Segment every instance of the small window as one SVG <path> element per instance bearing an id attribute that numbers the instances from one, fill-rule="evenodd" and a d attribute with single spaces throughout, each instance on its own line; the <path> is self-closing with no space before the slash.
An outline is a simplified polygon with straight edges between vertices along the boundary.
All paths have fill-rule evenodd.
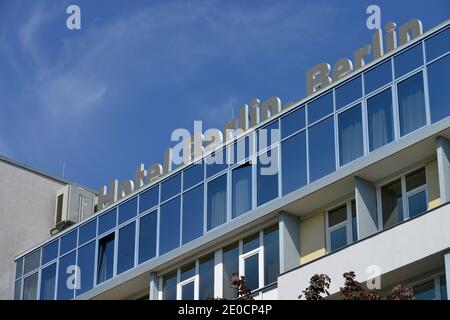
<path id="1" fill-rule="evenodd" d="M 77 296 L 93 288 L 94 283 L 95 267 L 94 268 L 95 258 L 95 241 L 92 241 L 79 248 L 78 252 L 77 263 L 79 267 L 82 276 L 80 280 L 80 288 L 75 290 Z"/>
<path id="2" fill-rule="evenodd" d="M 56 263 L 54 263 L 49 266 L 43 269 L 41 275 L 40 301 L 41 300 L 53 300 L 55 299 L 56 277 Z"/>
<path id="3" fill-rule="evenodd" d="M 163 276 L 163 300 L 176 300 L 177 296 L 176 294 L 177 290 L 177 274 L 178 273 L 174 272 L 167 275 Z"/>
<path id="4" fill-rule="evenodd" d="M 333 97 L 332 92 L 330 92 L 307 104 L 308 120 L 308 124 L 311 124 L 325 117 L 333 112 Z"/>
<path id="5" fill-rule="evenodd" d="M 116 234 L 112 233 L 104 237 L 99 240 L 98 248 L 97 277 L 97 285 L 109 279 L 113 276 L 114 258 L 114 245 L 115 235 Z"/>
<path id="6" fill-rule="evenodd" d="M 98 228 L 98 234 L 100 235 L 116 227 L 116 218 L 117 208 L 115 208 L 103 214 L 99 217 Z"/>
<path id="7" fill-rule="evenodd" d="M 237 298 L 238 294 L 237 290 L 229 285 L 233 274 L 234 273 L 239 273 L 239 246 L 237 243 L 226 247 L 223 250 L 223 298 L 226 299 L 233 299 Z"/>
<path id="8" fill-rule="evenodd" d="M 252 153 L 253 155 L 253 141 L 252 136 L 247 136 L 244 138 L 239 140 L 232 145 L 232 147 L 228 148 L 230 154 L 229 159 L 232 160 L 231 165 L 234 165 L 239 163 L 249 158 Z"/>
<path id="9" fill-rule="evenodd" d="M 134 199 L 129 200 L 126 202 L 121 204 L 118 209 L 119 219 L 119 224 L 121 224 L 137 216 L 137 197 L 132 198 Z"/>
<path id="10" fill-rule="evenodd" d="M 278 226 L 276 225 L 264 230 L 263 236 L 264 254 L 264 285 L 268 285 L 276 281 L 278 276 L 280 272 L 279 265 L 279 237 Z"/>
<path id="11" fill-rule="evenodd" d="M 385 145 L 393 141 L 394 137 L 393 116 L 392 102 L 391 87 L 374 96 L 367 99 L 368 126 L 369 144 L 369 150 L 372 151 Z"/>
<path id="12" fill-rule="evenodd" d="M 398 103 L 400 122 L 400 132 L 401 136 L 405 135 L 422 127 L 426 124 L 426 117 L 425 104 L 423 80 L 422 72 L 420 72 L 398 83 Z"/>
<path id="13" fill-rule="evenodd" d="M 199 300 L 206 300 L 214 297 L 214 269 L 215 265 L 214 260 L 214 254 L 205 257 L 199 258 Z"/>
<path id="14" fill-rule="evenodd" d="M 203 181 L 204 177 L 204 167 L 203 163 L 199 163 L 201 164 L 195 164 L 183 171 L 183 190 L 186 190 L 196 185 L 202 181 Z"/>
<path id="15" fill-rule="evenodd" d="M 429 93 L 431 122 L 434 123 L 449 116 L 450 116 L 450 109 L 448 105 L 448 101 L 450 101 L 450 90 L 448 90 L 448 76 L 450 73 L 450 55 L 446 55 L 448 56 L 442 58 L 428 66 L 428 85 Z"/>
<path id="16" fill-rule="evenodd" d="M 322 177 L 327 175 L 336 170 L 335 152 L 334 117 L 330 117 L 314 125 L 308 129 L 309 143 L 308 145 L 309 149 L 309 160 L 310 182 L 317 180 Z"/>
<path id="17" fill-rule="evenodd" d="M 305 107 L 302 107 L 292 112 L 281 118 L 281 135 L 283 139 L 300 130 L 305 128 L 306 119 L 305 118 Z"/>
<path id="18" fill-rule="evenodd" d="M 57 300 L 66 300 L 73 299 L 74 295 L 74 288 L 67 286 L 67 282 L 70 276 L 71 277 L 73 273 L 73 268 L 71 273 L 66 271 L 70 271 L 76 263 L 76 251 L 72 251 L 59 259 L 58 273 L 57 292 Z"/>
<path id="19" fill-rule="evenodd" d="M 162 202 L 169 199 L 178 194 L 181 192 L 181 174 L 176 174 L 176 175 L 168 179 L 161 183 L 161 202 Z"/>
<path id="20" fill-rule="evenodd" d="M 77 229 L 74 229 L 74 230 L 67 234 L 61 237 L 60 244 L 60 255 L 62 255 L 74 249 L 77 245 Z"/>
<path id="21" fill-rule="evenodd" d="M 252 208 L 252 165 L 247 162 L 232 170 L 232 218 L 237 217 L 251 210 Z"/>
<path id="22" fill-rule="evenodd" d="M 41 253 L 40 249 L 37 250 L 25 256 L 24 268 L 23 274 L 25 275 L 32 271 L 36 269 L 40 266 L 41 254 Z"/>
<path id="23" fill-rule="evenodd" d="M 396 78 L 400 77 L 417 68 L 423 65 L 423 56 L 422 45 L 420 44 L 415 46 L 404 51 L 394 58 L 395 72 Z"/>
<path id="24" fill-rule="evenodd" d="M 228 166 L 226 156 L 226 151 L 225 153 L 223 149 L 222 150 L 216 151 L 211 154 L 211 156 L 205 159 L 206 167 L 206 177 L 208 178 L 213 176 L 225 170 Z"/>
<path id="25" fill-rule="evenodd" d="M 434 283 L 434 279 L 427 282 L 413 287 L 413 292 L 416 299 L 417 300 L 434 300 L 436 297 Z"/>
<path id="26" fill-rule="evenodd" d="M 277 142 L 279 141 L 280 137 L 279 127 L 279 123 L 277 119 L 276 121 L 270 123 L 266 125 L 257 131 L 258 151 L 258 152 L 263 150 L 271 146 Z"/>
<path id="27" fill-rule="evenodd" d="M 351 200 L 340 206 L 329 211 L 327 215 L 328 219 L 328 249 L 330 253 L 344 247 L 357 239 L 356 210 L 356 205 L 354 200 Z"/>
<path id="28" fill-rule="evenodd" d="M 362 126 L 362 121 L 361 104 L 359 104 L 339 114 L 338 119 L 338 127 L 339 149 L 339 158 L 341 166 L 346 164 L 364 155 Z"/>
<path id="29" fill-rule="evenodd" d="M 140 220 L 139 229 L 140 227 L 139 236 L 139 263 L 146 261 L 156 256 L 157 227 L 157 211 L 154 211 L 142 217 Z"/>
<path id="30" fill-rule="evenodd" d="M 282 174 L 282 193 L 285 195 L 298 189 L 306 185 L 307 183 L 307 165 L 306 142 L 306 132 L 303 131 L 285 140 L 281 143 L 282 157 L 281 156 Z"/>
<path id="31" fill-rule="evenodd" d="M 335 91 L 336 99 L 336 111 L 343 107 L 350 104 L 358 99 L 362 97 L 362 86 L 361 75 L 355 78 L 338 87 Z"/>
<path id="32" fill-rule="evenodd" d="M 392 77 L 391 60 L 387 60 L 387 61 L 380 64 L 371 69 L 364 74 L 365 92 L 367 94 L 391 82 L 392 82 Z"/>
<path id="33" fill-rule="evenodd" d="M 259 206 L 264 204 L 278 197 L 279 193 L 278 188 L 278 148 L 276 147 L 259 156 L 257 162 L 257 205 Z"/>
<path id="34" fill-rule="evenodd" d="M 118 247 L 117 262 L 117 275 L 127 270 L 131 269 L 134 265 L 135 241 L 135 222 L 133 222 L 119 229 Z"/>
<path id="35" fill-rule="evenodd" d="M 178 197 L 164 204 L 160 208 L 160 234 L 159 251 L 160 255 L 168 252 L 180 246 L 180 197 Z"/>
<path id="36" fill-rule="evenodd" d="M 42 263 L 43 265 L 57 258 L 58 256 L 58 250 L 59 242 L 60 241 L 56 240 L 48 244 L 43 247 L 42 252 Z"/>
<path id="37" fill-rule="evenodd" d="M 153 208 L 154 207 L 158 204 L 159 200 L 159 187 L 155 186 L 140 194 L 139 197 L 139 213 L 142 213 L 149 209 Z"/>
<path id="38" fill-rule="evenodd" d="M 387 228 L 400 222 L 403 221 L 404 214 L 403 213 L 403 209 L 401 183 L 400 179 L 399 179 L 381 188 L 382 205 L 383 227 Z"/>
<path id="39" fill-rule="evenodd" d="M 209 182 L 207 186 L 207 230 L 210 230 L 223 224 L 227 221 L 227 174 L 225 174 Z"/>
<path id="40" fill-rule="evenodd" d="M 426 53 L 427 61 L 430 61 L 444 54 L 450 50 L 450 28 L 448 28 L 442 31 L 430 38 L 425 41 Z"/>
<path id="41" fill-rule="evenodd" d="M 63 194 L 62 194 L 57 197 L 57 205 L 56 220 L 56 224 L 57 224 L 62 221 L 63 202 Z"/>
<path id="42" fill-rule="evenodd" d="M 252 291 L 257 289 L 260 287 L 259 284 L 259 274 L 260 270 L 259 265 L 259 252 L 246 257 L 245 256 L 243 260 L 244 262 L 244 275 L 246 279 L 247 283 L 247 287 Z"/>
<path id="43" fill-rule="evenodd" d="M 182 242 L 183 244 L 193 240 L 203 235 L 204 219 L 204 185 L 202 184 L 188 191 L 183 194 L 183 204 L 182 227 Z"/>
<path id="44" fill-rule="evenodd" d="M 256 233 L 248 237 L 243 240 L 243 253 L 247 253 L 254 250 L 259 248 L 260 244 L 259 237 L 259 233 Z"/>
<path id="45" fill-rule="evenodd" d="M 38 272 L 35 273 L 29 276 L 24 279 L 23 296 L 23 300 L 35 300 L 37 299 L 38 281 Z"/>
<path id="46" fill-rule="evenodd" d="M 22 277 L 23 265 L 23 258 L 20 258 L 20 259 L 16 261 L 16 268 L 15 279 L 17 279 L 21 277 Z"/>
<path id="47" fill-rule="evenodd" d="M 96 219 L 93 220 L 83 225 L 79 228 L 79 234 L 78 245 L 81 245 L 95 238 L 96 232 L 97 222 L 96 224 Z"/>

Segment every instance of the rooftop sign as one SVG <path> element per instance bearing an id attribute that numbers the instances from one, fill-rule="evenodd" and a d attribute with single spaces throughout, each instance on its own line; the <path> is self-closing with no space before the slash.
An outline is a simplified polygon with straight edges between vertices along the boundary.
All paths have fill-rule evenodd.
<path id="1" fill-rule="evenodd" d="M 123 181 L 119 186 L 118 180 L 113 180 L 108 189 L 105 185 L 99 189 L 98 210 L 101 210 L 141 188 L 153 183 L 172 172 L 173 165 L 186 165 L 222 147 L 223 143 L 229 142 L 266 120 L 274 116 L 283 110 L 292 107 L 295 103 L 288 103 L 283 106 L 279 97 L 273 97 L 263 102 L 256 98 L 252 99 L 250 103 L 241 107 L 239 117 L 232 119 L 224 125 L 224 130 L 212 129 L 207 130 L 203 133 L 200 122 L 194 122 L 194 133 L 192 137 L 186 129 L 176 129 L 172 135 L 172 141 L 179 141 L 178 146 L 165 150 L 163 166 L 157 162 L 146 169 L 143 163 L 136 168 L 135 178 Z M 306 91 L 308 96 L 326 88 L 335 82 L 340 80 L 361 68 L 366 64 L 367 57 L 371 54 L 372 61 L 377 59 L 419 36 L 423 33 L 423 27 L 420 19 L 413 19 L 400 26 L 398 32 L 395 22 L 388 22 L 384 28 L 386 33 L 383 40 L 383 33 L 381 29 L 377 29 L 372 35 L 372 44 L 367 44 L 354 52 L 353 61 L 347 58 L 343 58 L 337 61 L 333 68 L 328 63 L 323 62 L 308 70 L 306 76 Z"/>

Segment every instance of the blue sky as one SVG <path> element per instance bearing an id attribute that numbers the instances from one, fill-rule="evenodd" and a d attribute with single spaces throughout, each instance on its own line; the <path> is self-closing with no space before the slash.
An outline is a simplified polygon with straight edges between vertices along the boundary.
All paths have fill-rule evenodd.
<path id="1" fill-rule="evenodd" d="M 448 18 L 450 4 L 449 0 L 369 1 L 253 1 L 156 1 L 80 0 L 62 1 L 0 0 L 0 154 L 56 175 L 61 176 L 64 161 L 66 178 L 95 189 L 115 178 L 122 180 L 133 176 L 135 168 L 141 161 L 147 166 L 155 162 L 162 163 L 164 150 L 173 145 L 169 136 L 176 127 L 192 129 L 194 120 L 203 120 L 204 127 L 221 128 L 241 106 L 257 96 L 261 101 L 277 95 L 284 102 L 299 100 L 305 96 L 305 76 L 307 69 L 323 61 L 333 64 L 341 57 L 352 57 L 353 51 L 370 42 L 372 32 L 366 28 L 366 7 L 373 3 L 382 8 L 382 25 L 391 20 L 400 25 L 415 17 L 421 19 L 426 30 Z M 66 27 L 66 8 L 71 3 L 81 7 L 82 30 L 69 31 Z"/>

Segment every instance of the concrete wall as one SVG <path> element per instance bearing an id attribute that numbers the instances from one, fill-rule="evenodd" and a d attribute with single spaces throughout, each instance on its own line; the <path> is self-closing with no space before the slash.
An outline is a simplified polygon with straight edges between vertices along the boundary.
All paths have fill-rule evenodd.
<path id="1" fill-rule="evenodd" d="M 7 162 L 0 161 L 0 216 L 1 220 L 0 227 L 0 299 L 12 299 L 13 295 L 15 266 L 13 259 L 17 255 L 43 241 L 50 237 L 49 230 L 53 227 L 55 206 L 55 199 L 56 191 L 66 184 Z"/>
<path id="2" fill-rule="evenodd" d="M 326 254 L 325 226 L 325 216 L 323 211 L 312 216 L 300 221 L 300 264 L 306 263 L 316 259 Z"/>
<path id="3" fill-rule="evenodd" d="M 437 163 L 436 159 L 427 163 L 425 168 L 426 170 L 426 180 L 428 192 L 428 209 L 434 208 L 440 205 L 441 203 L 439 185 L 439 176 Z"/>

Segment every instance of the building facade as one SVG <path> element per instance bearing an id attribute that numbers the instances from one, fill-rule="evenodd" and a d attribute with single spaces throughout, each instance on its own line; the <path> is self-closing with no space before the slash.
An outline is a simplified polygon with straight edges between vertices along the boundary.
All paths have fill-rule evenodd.
<path id="1" fill-rule="evenodd" d="M 62 214 L 60 221 L 55 221 L 55 211 L 57 211 L 57 203 L 56 198 L 59 193 L 60 199 L 68 200 L 60 192 L 69 188 L 83 190 L 83 194 L 91 195 L 91 203 L 94 199 L 95 192 L 85 190 L 62 178 L 56 177 L 4 157 L 0 156 L 0 216 L 2 220 L 0 227 L 0 300 L 13 299 L 15 267 L 9 262 L 17 255 L 38 243 L 44 242 L 50 237 L 52 230 L 57 231 L 54 226 L 58 225 L 78 222 L 78 217 L 63 219 Z M 93 213 L 93 206 L 91 211 L 85 210 L 84 218 Z"/>
<path id="2" fill-rule="evenodd" d="M 237 292 L 228 285 L 234 271 L 245 276 L 255 299 L 296 299 L 314 274 L 324 273 L 332 277 L 331 298 L 339 298 L 336 293 L 343 284 L 342 273 L 353 270 L 360 282 L 379 278 L 380 293 L 385 296 L 396 284 L 411 286 L 417 299 L 447 299 L 449 290 L 446 280 L 450 275 L 450 93 L 448 76 L 450 72 L 450 24 L 449 20 L 309 97 L 273 116 L 216 152 L 234 160 L 229 164 L 210 163 L 207 155 L 199 162 L 178 168 L 162 179 L 132 194 L 16 257 L 15 298 L 20 299 L 179 299 L 237 298 Z M 266 146 L 260 142 L 260 131 L 279 132 L 279 137 Z M 273 174 L 262 174 L 268 157 L 276 168 Z M 243 145 L 243 153 L 233 152 Z"/>

